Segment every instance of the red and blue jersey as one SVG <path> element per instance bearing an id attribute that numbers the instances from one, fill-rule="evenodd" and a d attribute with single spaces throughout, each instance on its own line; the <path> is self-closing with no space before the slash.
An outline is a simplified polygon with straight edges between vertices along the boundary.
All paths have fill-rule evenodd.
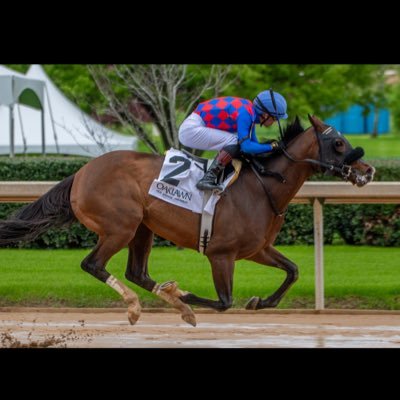
<path id="1" fill-rule="evenodd" d="M 271 144 L 260 144 L 256 137 L 254 124 L 260 122 L 254 109 L 253 104 L 250 100 L 236 97 L 219 97 L 200 103 L 194 111 L 197 114 L 201 117 L 207 127 L 238 134 L 238 140 L 241 145 L 242 152 L 251 153 L 257 153 L 268 152 L 272 150 Z"/>

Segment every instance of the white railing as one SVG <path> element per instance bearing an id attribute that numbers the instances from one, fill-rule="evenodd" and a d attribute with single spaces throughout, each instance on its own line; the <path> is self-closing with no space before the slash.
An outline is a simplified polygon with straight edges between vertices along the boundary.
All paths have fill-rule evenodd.
<path id="1" fill-rule="evenodd" d="M 373 182 L 361 188 L 355 187 L 349 183 L 341 182 L 306 182 L 292 201 L 292 203 L 309 203 L 313 204 L 314 216 L 315 270 L 315 308 L 318 310 L 324 310 L 324 289 L 323 224 L 323 204 L 343 204 L 366 203 L 400 203 L 400 182 Z"/>
<path id="2" fill-rule="evenodd" d="M 357 188 L 349 183 L 341 182 L 306 182 L 296 195 L 292 202 L 296 204 L 312 204 L 314 212 L 315 268 L 315 296 L 316 298 L 315 307 L 318 311 L 324 309 L 324 279 L 323 246 L 323 204 L 343 204 L 366 203 L 400 203 L 400 182 L 373 182 L 361 188 Z M 28 202 L 36 200 L 59 182 L 5 182 L 0 181 L 0 202 Z"/>

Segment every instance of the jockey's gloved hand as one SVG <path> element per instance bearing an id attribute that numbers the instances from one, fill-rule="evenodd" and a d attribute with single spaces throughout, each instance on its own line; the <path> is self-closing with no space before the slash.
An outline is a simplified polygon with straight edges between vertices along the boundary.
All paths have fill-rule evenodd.
<path id="1" fill-rule="evenodd" d="M 278 151 L 282 149 L 283 147 L 284 149 L 284 145 L 282 141 L 273 140 L 272 142 L 271 140 L 272 151 Z"/>

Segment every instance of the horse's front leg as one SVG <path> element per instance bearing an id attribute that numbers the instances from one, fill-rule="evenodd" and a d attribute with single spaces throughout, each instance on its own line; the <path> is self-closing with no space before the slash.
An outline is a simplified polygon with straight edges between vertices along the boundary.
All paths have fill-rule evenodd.
<path id="1" fill-rule="evenodd" d="M 257 309 L 276 307 L 289 289 L 295 282 L 298 277 L 298 266 L 289 260 L 274 248 L 269 246 L 248 259 L 257 263 L 282 269 L 287 273 L 286 278 L 282 284 L 272 295 L 265 299 L 261 299 L 260 297 L 252 297 L 246 305 L 246 309 L 256 310 Z"/>
<path id="2" fill-rule="evenodd" d="M 212 274 L 215 287 L 219 300 L 219 301 L 212 300 L 199 297 L 191 293 L 186 294 L 180 298 L 184 303 L 200 306 L 212 308 L 218 311 L 224 311 L 232 306 L 233 299 L 232 298 L 234 263 L 234 257 L 228 254 L 214 254 L 212 255 L 207 255 L 212 267 Z"/>

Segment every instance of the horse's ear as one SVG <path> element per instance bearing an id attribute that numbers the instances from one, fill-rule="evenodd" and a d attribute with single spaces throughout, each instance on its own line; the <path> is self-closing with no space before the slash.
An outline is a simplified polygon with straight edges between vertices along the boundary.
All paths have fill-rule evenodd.
<path id="1" fill-rule="evenodd" d="M 317 132 L 322 133 L 326 128 L 325 129 L 325 124 L 321 121 L 314 115 L 312 117 L 309 113 L 308 115 L 308 118 L 314 128 Z"/>

